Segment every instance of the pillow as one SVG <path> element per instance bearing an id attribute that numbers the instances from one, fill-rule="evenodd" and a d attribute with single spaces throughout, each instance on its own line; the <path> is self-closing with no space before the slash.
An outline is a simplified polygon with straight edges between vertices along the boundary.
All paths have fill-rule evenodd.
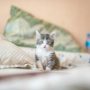
<path id="1" fill-rule="evenodd" d="M 34 64 L 34 60 L 32 59 L 31 58 L 28 54 L 27 54 L 21 49 L 17 46 L 13 44 L 12 43 L 2 39 L 0 39 L 0 68 L 16 67 L 19 67 L 20 68 L 29 66 L 29 68 L 33 68 Z"/>
<path id="2" fill-rule="evenodd" d="M 57 36 L 55 44 L 55 50 L 68 51 L 77 52 L 81 52 L 82 50 L 81 46 L 80 46 L 72 36 L 71 34 L 67 32 L 64 28 L 60 27 L 57 26 L 51 23 L 49 23 L 43 20 L 37 18 L 33 16 L 33 15 L 26 12 L 21 9 L 17 8 L 19 7 L 12 6 L 11 9 L 11 17 L 8 21 L 5 28 L 4 33 L 4 34 L 7 39 L 8 40 L 12 42 L 17 45 L 22 46 L 29 47 L 33 47 L 34 49 L 35 45 L 35 30 L 39 30 L 41 32 L 48 32 L 46 31 L 50 32 L 55 31 L 57 32 Z"/>

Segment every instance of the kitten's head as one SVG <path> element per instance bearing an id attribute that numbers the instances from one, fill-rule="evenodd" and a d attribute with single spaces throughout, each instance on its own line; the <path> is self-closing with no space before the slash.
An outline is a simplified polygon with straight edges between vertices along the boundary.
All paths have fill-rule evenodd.
<path id="1" fill-rule="evenodd" d="M 49 34 L 41 34 L 40 32 L 36 31 L 36 47 L 38 48 L 42 48 L 48 50 L 51 48 L 53 48 L 54 44 L 54 41 L 56 33 L 54 32 L 53 32 Z"/>

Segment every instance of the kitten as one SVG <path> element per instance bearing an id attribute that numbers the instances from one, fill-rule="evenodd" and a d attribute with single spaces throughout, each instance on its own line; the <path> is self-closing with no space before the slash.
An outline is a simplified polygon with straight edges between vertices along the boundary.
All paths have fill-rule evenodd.
<path id="1" fill-rule="evenodd" d="M 36 31 L 36 52 L 35 56 L 36 62 L 36 66 L 39 68 L 41 68 L 41 70 L 48 70 L 59 69 L 60 67 L 59 61 L 56 55 L 53 47 L 54 45 L 55 32 L 53 32 L 50 34 L 41 34 L 40 32 Z"/>

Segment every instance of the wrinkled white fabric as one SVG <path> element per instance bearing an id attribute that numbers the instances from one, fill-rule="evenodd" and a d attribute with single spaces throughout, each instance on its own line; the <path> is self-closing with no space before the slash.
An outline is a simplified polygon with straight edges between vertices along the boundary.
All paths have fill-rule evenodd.
<path id="1" fill-rule="evenodd" d="M 25 52 L 17 46 L 10 42 L 5 40 L 6 39 L 0 38 L 0 67 L 3 68 L 4 68 L 4 66 L 8 67 L 8 65 L 12 67 L 15 66 L 16 67 L 20 67 L 18 66 L 23 67 L 23 65 L 29 64 L 27 65 L 33 65 L 34 64 L 34 60 L 32 60 L 30 56 Z"/>

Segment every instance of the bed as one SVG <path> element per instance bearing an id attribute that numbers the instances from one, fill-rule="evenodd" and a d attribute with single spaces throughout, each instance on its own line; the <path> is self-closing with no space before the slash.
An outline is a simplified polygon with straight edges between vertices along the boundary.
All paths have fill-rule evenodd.
<path id="1" fill-rule="evenodd" d="M 37 69 L 18 68 L 14 67 L 8 68 L 4 68 L 0 69 L 0 89 L 3 90 L 34 90 L 83 90 L 90 90 L 90 84 L 89 86 L 90 80 L 90 67 L 89 62 L 90 58 L 90 54 L 86 53 L 80 53 L 64 52 L 57 52 L 56 50 L 56 53 L 60 61 L 62 66 L 66 66 L 68 68 L 63 70 L 62 69 L 57 71 L 49 71 L 51 72 L 44 71 L 40 71 Z M 24 52 L 28 55 L 29 55 L 32 60 L 34 60 L 35 49 L 31 48 L 21 47 L 15 46 L 17 47 L 23 52 Z M 7 50 L 10 50 L 12 44 L 11 45 L 9 41 L 9 44 L 10 48 Z M 7 46 L 7 44 L 3 43 L 5 44 L 4 48 L 8 47 Z M 10 65 L 8 64 L 13 62 L 10 61 L 10 62 L 6 64 Z M 17 51 L 19 50 L 15 48 Z M 15 47 L 13 46 L 12 46 L 13 48 Z M 1 54 L 1 50 L 0 52 Z"/>

